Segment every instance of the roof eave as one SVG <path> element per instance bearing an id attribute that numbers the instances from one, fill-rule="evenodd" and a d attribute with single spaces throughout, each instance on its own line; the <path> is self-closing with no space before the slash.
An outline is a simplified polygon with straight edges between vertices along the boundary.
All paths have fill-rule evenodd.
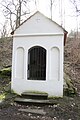
<path id="1" fill-rule="evenodd" d="M 64 45 L 65 47 L 67 36 L 68 32 L 65 30 L 64 33 Z"/>

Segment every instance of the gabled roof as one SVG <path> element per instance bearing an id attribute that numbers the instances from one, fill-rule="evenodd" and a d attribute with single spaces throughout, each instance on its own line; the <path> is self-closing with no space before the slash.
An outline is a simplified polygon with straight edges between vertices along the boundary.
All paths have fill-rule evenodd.
<path id="1" fill-rule="evenodd" d="M 50 21 L 54 23 L 60 28 L 63 30 L 64 34 L 64 45 L 65 45 L 67 34 L 68 32 L 61 26 L 54 21 L 42 14 L 42 13 L 38 11 L 36 12 L 23 22 L 21 23 L 19 27 L 18 27 L 13 31 L 11 33 L 12 36 L 16 30 L 20 27 L 26 22 L 30 19 L 36 14 L 39 13 L 49 20 Z"/>

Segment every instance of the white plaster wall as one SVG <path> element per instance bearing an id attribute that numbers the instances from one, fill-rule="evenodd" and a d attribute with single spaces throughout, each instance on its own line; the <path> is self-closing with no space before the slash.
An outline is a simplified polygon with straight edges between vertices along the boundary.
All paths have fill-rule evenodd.
<path id="1" fill-rule="evenodd" d="M 17 30 L 16 28 L 15 35 L 20 34 L 28 34 L 31 33 L 29 34 L 34 33 L 59 33 L 57 34 L 61 33 L 60 34 L 62 33 L 63 35 L 63 29 L 57 24 L 53 21 L 41 14 L 42 13 L 37 12 L 37 13 L 25 22 L 24 21 L 24 25 L 23 23 Z"/>
<path id="2" fill-rule="evenodd" d="M 24 48 L 20 47 L 17 48 L 15 54 L 16 52 L 15 56 L 16 58 L 15 65 L 15 77 L 18 78 L 23 79 L 24 77 Z"/>
<path id="3" fill-rule="evenodd" d="M 52 49 L 51 47 L 50 54 L 50 67 L 51 65 L 50 74 L 50 79 L 54 80 L 53 79 L 55 80 L 56 78 L 56 81 L 59 81 L 60 78 L 59 77 L 60 72 L 59 74 L 60 68 L 60 51 L 58 47 L 53 47 Z M 55 65 L 55 69 L 54 67 Z"/>
<path id="4" fill-rule="evenodd" d="M 25 91 L 36 91 L 47 92 L 49 96 L 61 96 L 59 97 L 63 96 L 63 42 L 64 44 L 63 39 L 64 39 L 62 33 L 61 35 L 45 36 L 46 35 L 42 36 L 36 36 L 36 35 L 34 36 L 14 37 L 13 42 L 13 53 L 12 70 L 12 82 L 11 87 L 16 93 L 20 94 Z M 27 63 L 28 57 L 28 49 L 29 49 L 34 46 L 40 46 L 44 47 L 47 51 L 46 60 L 46 81 L 38 80 L 27 80 L 27 65 L 28 61 Z M 23 75 L 24 77 L 23 78 L 19 78 L 17 77 L 15 71 L 16 73 L 16 51 L 18 47 L 20 47 L 24 49 L 24 71 Z M 58 49 L 59 53 L 59 61 L 58 65 L 59 63 L 59 68 L 57 68 L 57 69 L 58 73 L 55 75 L 59 75 L 57 77 L 53 77 L 55 76 L 54 73 L 53 71 L 56 69 L 56 67 L 58 60 L 55 60 L 55 64 L 51 63 L 51 55 L 54 55 L 50 53 L 52 52 L 50 51 L 54 48 Z M 17 62 L 18 66 L 20 65 Z M 52 69 L 52 65 L 54 68 Z M 53 50 L 54 52 L 56 51 L 54 50 Z M 54 56 L 53 59 L 54 61 Z M 51 70 L 52 70 L 53 70 L 52 72 Z"/>

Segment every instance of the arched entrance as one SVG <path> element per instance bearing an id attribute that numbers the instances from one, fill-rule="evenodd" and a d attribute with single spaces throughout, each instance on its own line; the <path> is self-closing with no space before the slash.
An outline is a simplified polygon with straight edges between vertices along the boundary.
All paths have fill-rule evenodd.
<path id="1" fill-rule="evenodd" d="M 37 46 L 35 46 L 31 48 L 28 50 L 28 72 L 27 70 L 28 74 L 27 73 L 28 80 L 46 80 L 46 49 L 42 48 L 44 47 Z"/>

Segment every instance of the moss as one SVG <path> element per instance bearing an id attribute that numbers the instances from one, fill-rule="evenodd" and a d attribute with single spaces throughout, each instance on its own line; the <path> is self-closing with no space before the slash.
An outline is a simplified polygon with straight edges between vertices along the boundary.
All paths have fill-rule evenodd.
<path id="1" fill-rule="evenodd" d="M 0 76 L 11 76 L 11 68 L 9 67 L 10 68 L 5 68 L 1 70 L 0 71 Z"/>
<path id="2" fill-rule="evenodd" d="M 48 94 L 46 92 L 34 91 L 25 91 L 25 92 L 37 94 Z"/>
<path id="3" fill-rule="evenodd" d="M 47 98 L 50 99 L 59 99 L 64 97 L 62 96 L 63 97 L 59 96 L 61 97 L 55 96 L 51 96 Z"/>
<path id="4" fill-rule="evenodd" d="M 11 93 L 16 95 L 20 95 L 18 94 L 12 89 L 11 88 Z"/>
<path id="5" fill-rule="evenodd" d="M 64 95 L 69 96 L 75 96 L 77 93 L 76 88 L 72 89 L 74 88 L 67 88 L 65 89 L 64 90 Z"/>
<path id="6" fill-rule="evenodd" d="M 4 93 L 0 95 L 0 100 L 4 100 L 5 98 L 5 93 Z"/>

